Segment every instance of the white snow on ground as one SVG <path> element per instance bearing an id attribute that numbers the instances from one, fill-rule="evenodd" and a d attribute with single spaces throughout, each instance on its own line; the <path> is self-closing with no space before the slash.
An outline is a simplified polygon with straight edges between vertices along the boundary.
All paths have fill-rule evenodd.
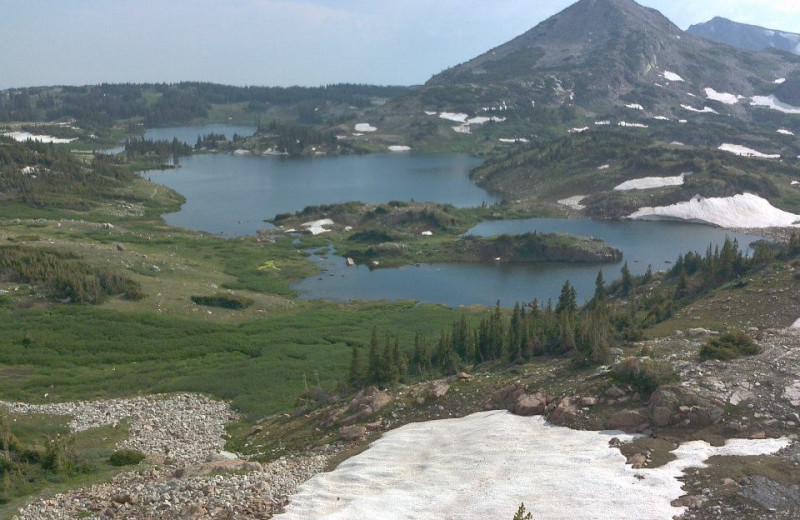
<path id="1" fill-rule="evenodd" d="M 785 135 L 794 136 L 795 134 L 791 130 L 785 129 L 779 129 L 778 128 L 777 133 Z"/>
<path id="2" fill-rule="evenodd" d="M 437 112 L 433 111 L 425 111 L 425 114 L 429 116 L 433 116 L 437 115 Z"/>
<path id="3" fill-rule="evenodd" d="M 422 234 L 420 235 L 425 236 L 433 236 L 433 232 L 431 231 L 424 231 L 420 233 Z"/>
<path id="4" fill-rule="evenodd" d="M 516 143 L 529 143 L 529 140 L 525 138 L 516 138 L 512 139 L 506 138 L 500 138 L 499 141 L 503 143 L 511 144 Z"/>
<path id="5" fill-rule="evenodd" d="M 644 110 L 644 107 L 640 104 L 633 103 L 631 104 L 626 104 L 625 107 L 628 108 L 638 110 Z"/>
<path id="6" fill-rule="evenodd" d="M 608 126 L 612 123 L 611 122 L 607 120 L 604 120 L 600 121 L 595 121 L 594 124 L 598 126 Z"/>
<path id="7" fill-rule="evenodd" d="M 738 103 L 739 99 L 736 95 L 728 93 L 720 92 L 715 91 L 713 88 L 706 88 L 705 90 L 706 96 L 708 99 L 731 105 Z"/>
<path id="8" fill-rule="evenodd" d="M 465 124 L 464 125 L 456 126 L 452 127 L 453 130 L 458 133 L 465 134 L 471 134 L 471 130 L 469 125 Z"/>
<path id="9" fill-rule="evenodd" d="M 392 152 L 406 152 L 411 150 L 412 149 L 408 146 L 402 145 L 392 145 L 387 148 Z"/>
<path id="10" fill-rule="evenodd" d="M 377 131 L 377 128 L 372 126 L 368 123 L 358 123 L 360 124 L 356 124 L 354 128 L 356 132 L 373 132 Z"/>
<path id="11" fill-rule="evenodd" d="M 643 128 L 650 128 L 648 127 L 650 126 L 639 123 L 630 123 L 623 121 L 622 121 L 617 124 L 621 127 Z"/>
<path id="12" fill-rule="evenodd" d="M 568 130 L 568 133 L 582 133 L 590 129 L 588 128 L 590 127 L 583 127 L 579 128 L 573 128 Z"/>
<path id="13" fill-rule="evenodd" d="M 669 121 L 671 120 L 667 117 L 663 116 L 655 116 L 654 119 L 662 121 Z"/>
<path id="14" fill-rule="evenodd" d="M 3 134 L 19 142 L 24 142 L 29 139 L 43 143 L 66 144 L 77 140 L 77 138 L 72 138 L 68 139 L 64 138 L 59 138 L 47 135 L 37 135 L 22 131 L 16 131 Z"/>
<path id="15" fill-rule="evenodd" d="M 488 122 L 505 122 L 507 118 L 503 117 L 494 116 L 490 117 L 481 116 L 477 116 L 467 120 L 466 123 L 470 125 L 480 125 L 484 124 Z"/>
<path id="16" fill-rule="evenodd" d="M 604 164 L 606 165 L 602 165 L 597 168 L 598 171 L 606 170 L 610 168 L 610 165 L 608 164 Z"/>
<path id="17" fill-rule="evenodd" d="M 451 121 L 461 123 L 465 123 L 469 116 L 463 113 L 457 113 L 443 112 L 439 114 L 440 118 Z"/>
<path id="18" fill-rule="evenodd" d="M 789 105 L 778 100 L 774 95 L 768 96 L 755 96 L 751 98 L 751 106 L 765 107 L 788 114 L 800 114 L 800 108 Z"/>
<path id="19" fill-rule="evenodd" d="M 778 85 L 785 83 L 786 79 L 787 78 L 778 78 L 773 81 L 774 84 L 780 84 Z"/>
<path id="20" fill-rule="evenodd" d="M 689 111 L 697 113 L 708 113 L 719 114 L 715 110 L 707 106 L 704 106 L 703 109 L 697 109 L 688 105 L 682 104 L 681 103 L 681 107 L 686 110 Z"/>
<path id="21" fill-rule="evenodd" d="M 641 208 L 629 216 L 630 219 L 651 220 L 674 220 L 710 224 L 728 228 L 796 227 L 800 225 L 800 216 L 792 214 L 774 207 L 765 199 L 753 194 L 746 193 L 731 197 L 717 198 L 704 198 L 698 195 L 687 202 L 682 202 L 668 206 Z"/>
<path id="22" fill-rule="evenodd" d="M 790 328 L 796 328 L 800 329 L 800 318 L 797 320 L 796 320 Z"/>
<path id="23" fill-rule="evenodd" d="M 764 455 L 774 453 L 791 444 L 788 439 L 732 440 L 722 447 L 715 448 L 702 441 L 689 442 L 675 450 L 677 459 L 659 468 L 633 470 L 618 449 L 608 446 L 612 436 L 628 443 L 633 437 L 617 432 L 589 432 L 548 425 L 541 417 L 519 417 L 504 411 L 490 411 L 462 418 L 410 424 L 386 433 L 367 450 L 342 463 L 332 472 L 319 474 L 299 487 L 280 519 L 348 520 L 362 518 L 373 520 L 438 520 L 446 518 L 465 520 L 511 518 L 522 502 L 536 519 L 560 519 L 670 520 L 686 510 L 669 504 L 684 494 L 679 478 L 688 467 L 702 467 L 709 457 L 717 455 Z"/>
<path id="24" fill-rule="evenodd" d="M 668 71 L 664 71 L 664 78 L 669 81 L 678 82 L 683 82 L 684 80 L 682 77 L 677 74 L 673 72 Z"/>
<path id="25" fill-rule="evenodd" d="M 684 124 L 688 123 L 688 120 L 682 119 L 678 121 L 680 122 L 678 123 Z"/>
<path id="26" fill-rule="evenodd" d="M 744 146 L 726 143 L 719 146 L 719 150 L 733 153 L 740 156 L 747 157 L 777 159 L 781 158 L 779 154 L 765 154 Z"/>
<path id="27" fill-rule="evenodd" d="M 668 177 L 648 177 L 630 180 L 622 183 L 614 188 L 615 191 L 643 190 L 671 186 L 679 186 L 684 184 L 686 173 L 682 173 L 681 175 Z"/>
<path id="28" fill-rule="evenodd" d="M 576 210 L 582 210 L 586 207 L 580 203 L 588 196 L 586 195 L 577 195 L 563 199 L 557 201 L 559 204 L 564 205 Z"/>
<path id="29" fill-rule="evenodd" d="M 330 226 L 334 224 L 334 221 L 330 219 L 322 219 L 320 220 L 304 223 L 301 226 L 307 230 L 310 234 L 315 235 L 325 233 L 330 231 L 329 229 L 325 229 L 326 226 Z"/>

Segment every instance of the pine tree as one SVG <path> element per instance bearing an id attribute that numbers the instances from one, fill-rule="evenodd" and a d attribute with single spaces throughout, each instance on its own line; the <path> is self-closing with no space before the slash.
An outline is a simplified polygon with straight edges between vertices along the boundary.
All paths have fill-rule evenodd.
<path id="1" fill-rule="evenodd" d="M 355 388 L 361 388 L 363 385 L 363 371 L 360 353 L 360 344 L 354 343 L 352 347 L 351 360 L 348 377 L 348 383 Z"/>
<path id="2" fill-rule="evenodd" d="M 605 282 L 603 276 L 602 270 L 600 270 L 597 275 L 595 283 L 595 289 L 594 298 L 595 302 L 599 302 L 605 300 L 607 296 L 607 292 Z"/>
<path id="3" fill-rule="evenodd" d="M 577 312 L 577 295 L 575 290 L 567 279 L 562 287 L 562 289 L 556 307 L 556 314 L 570 313 L 571 314 Z"/>
<path id="4" fill-rule="evenodd" d="M 373 328 L 368 357 L 367 384 L 379 384 L 381 377 L 381 364 L 378 349 L 378 341 L 377 328 Z"/>
<path id="5" fill-rule="evenodd" d="M 633 281 L 631 273 L 626 261 L 621 270 L 622 280 L 621 287 L 621 292 L 623 296 L 627 296 L 631 293 L 633 286 Z"/>

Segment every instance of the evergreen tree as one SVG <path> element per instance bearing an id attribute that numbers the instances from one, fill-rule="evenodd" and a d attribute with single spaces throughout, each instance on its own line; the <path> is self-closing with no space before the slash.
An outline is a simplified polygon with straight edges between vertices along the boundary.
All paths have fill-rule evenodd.
<path id="1" fill-rule="evenodd" d="M 373 328 L 368 356 L 367 384 L 379 384 L 381 380 L 381 362 L 378 350 L 378 337 L 377 328 Z"/>
<path id="2" fill-rule="evenodd" d="M 577 312 L 577 295 L 575 290 L 567 279 L 562 287 L 562 289 L 556 307 L 556 314 L 570 313 L 571 314 Z"/>
<path id="3" fill-rule="evenodd" d="M 607 292 L 605 282 L 603 277 L 602 270 L 600 270 L 597 275 L 595 283 L 595 289 L 594 298 L 595 302 L 599 302 L 605 300 L 607 296 Z"/>
<path id="4" fill-rule="evenodd" d="M 363 385 L 363 370 L 360 352 L 360 344 L 354 343 L 352 347 L 351 360 L 348 377 L 348 383 L 355 388 L 361 388 Z"/>
<path id="5" fill-rule="evenodd" d="M 623 296 L 627 296 L 631 293 L 633 286 L 633 279 L 627 263 L 626 261 L 621 270 L 621 292 Z"/>

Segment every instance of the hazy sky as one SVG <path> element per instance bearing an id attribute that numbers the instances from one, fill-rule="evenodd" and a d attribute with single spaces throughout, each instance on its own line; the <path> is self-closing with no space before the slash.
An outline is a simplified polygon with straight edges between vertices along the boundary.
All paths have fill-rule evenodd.
<path id="1" fill-rule="evenodd" d="M 183 80 L 204 80 L 237 85 L 316 85 L 341 82 L 385 84 L 418 84 L 447 67 L 462 62 L 518 35 L 571 4 L 574 0 L 0 0 L 0 88 L 58 84 L 87 84 L 103 82 L 171 82 Z M 657 8 L 683 28 L 719 15 L 739 21 L 800 33 L 800 0 L 640 0 L 643 4 Z"/>

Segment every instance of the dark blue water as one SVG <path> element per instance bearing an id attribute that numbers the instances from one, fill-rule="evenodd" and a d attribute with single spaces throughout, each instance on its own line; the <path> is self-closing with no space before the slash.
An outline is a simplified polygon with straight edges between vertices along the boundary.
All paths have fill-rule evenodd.
<path id="1" fill-rule="evenodd" d="M 164 216 L 170 225 L 228 235 L 246 235 L 271 226 L 262 221 L 280 213 L 293 212 L 312 205 L 360 201 L 370 203 L 413 200 L 448 203 L 461 207 L 479 206 L 484 202 L 491 203 L 496 200 L 473 183 L 468 176 L 470 170 L 480 164 L 481 160 L 462 155 L 375 154 L 370 155 L 315 158 L 297 158 L 238 156 L 227 154 L 212 154 L 180 158 L 180 169 L 144 172 L 144 176 L 155 182 L 169 186 L 185 196 L 187 201 L 179 212 Z"/>
<path id="2" fill-rule="evenodd" d="M 492 305 L 499 299 L 503 305 L 512 305 L 517 302 L 556 300 L 566 279 L 576 287 L 581 302 L 592 297 L 597 270 L 602 270 L 607 282 L 618 279 L 622 265 L 627 261 L 633 274 L 643 274 L 651 264 L 653 271 L 668 269 L 677 256 L 688 251 L 704 252 L 709 244 L 721 244 L 727 236 L 737 239 L 744 250 L 761 237 L 732 232 L 708 226 L 670 222 L 613 222 L 584 219 L 527 219 L 520 220 L 485 222 L 472 229 L 468 234 L 489 236 L 506 233 L 545 232 L 561 232 L 596 237 L 623 251 L 624 260 L 616 264 L 485 264 L 471 263 L 449 264 L 426 264 L 396 268 L 371 270 L 362 266 L 347 268 L 343 258 L 332 255 L 313 258 L 328 272 L 297 283 L 295 287 L 305 299 L 329 299 L 338 301 L 383 299 L 396 300 L 407 299 L 453 306 L 476 304 Z"/>

